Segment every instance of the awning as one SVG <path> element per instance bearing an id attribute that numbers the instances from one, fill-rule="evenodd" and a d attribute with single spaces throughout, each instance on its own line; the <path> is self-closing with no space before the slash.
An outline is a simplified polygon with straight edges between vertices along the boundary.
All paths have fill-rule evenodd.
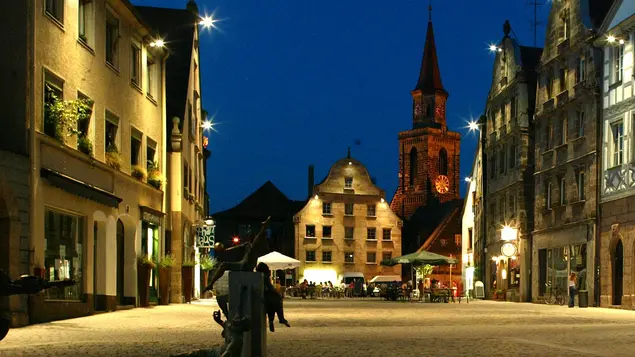
<path id="1" fill-rule="evenodd" d="M 123 199 L 116 196 L 106 191 L 63 174 L 46 168 L 41 168 L 40 173 L 41 177 L 46 179 L 48 182 L 57 187 L 72 194 L 82 197 L 110 207 L 117 208 Z"/>

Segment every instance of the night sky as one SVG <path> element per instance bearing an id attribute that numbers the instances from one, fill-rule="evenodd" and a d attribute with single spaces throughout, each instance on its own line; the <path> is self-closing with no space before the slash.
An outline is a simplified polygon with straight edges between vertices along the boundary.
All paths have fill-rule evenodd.
<path id="1" fill-rule="evenodd" d="M 304 199 L 307 194 L 307 166 L 314 163 L 318 182 L 324 177 L 333 163 L 347 154 L 347 147 L 351 146 L 352 156 L 364 163 L 390 201 L 398 183 L 398 132 L 411 128 L 411 91 L 415 86 L 423 53 L 428 15 L 427 0 L 371 1 L 351 0 L 197 0 L 201 14 L 215 13 L 219 30 L 202 31 L 200 41 L 203 105 L 217 123 L 210 139 L 211 157 L 208 162 L 208 186 L 212 212 L 232 207 L 269 179 L 292 199 Z M 504 20 L 509 19 L 517 39 L 522 45 L 533 46 L 534 37 L 531 26 L 534 10 L 527 0 L 461 0 L 445 1 L 433 0 L 433 21 L 443 85 L 450 94 L 447 107 L 449 129 L 463 133 L 461 148 L 461 176 L 470 176 L 477 139 L 465 129 L 469 118 L 482 114 L 490 84 L 494 56 L 487 51 L 488 44 L 502 39 Z M 184 8 L 187 0 L 131 0 L 136 5 Z M 539 7 L 538 47 L 542 46 L 549 5 Z"/>

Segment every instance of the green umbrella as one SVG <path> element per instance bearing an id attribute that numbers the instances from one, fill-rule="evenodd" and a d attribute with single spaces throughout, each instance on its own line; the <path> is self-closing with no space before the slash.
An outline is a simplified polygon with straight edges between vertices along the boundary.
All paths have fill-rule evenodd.
<path id="1" fill-rule="evenodd" d="M 421 265 L 427 264 L 432 265 L 441 265 L 456 264 L 457 260 L 456 259 L 423 250 L 421 251 L 382 261 L 380 265 L 388 266 L 392 266 L 400 264 L 411 264 L 416 266 Z"/>

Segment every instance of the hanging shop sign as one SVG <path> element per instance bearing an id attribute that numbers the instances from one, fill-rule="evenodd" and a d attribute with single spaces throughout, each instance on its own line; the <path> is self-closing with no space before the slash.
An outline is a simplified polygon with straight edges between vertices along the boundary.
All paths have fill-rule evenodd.
<path id="1" fill-rule="evenodd" d="M 201 225 L 196 228 L 196 233 L 197 247 L 202 248 L 212 248 L 215 243 L 215 225 Z"/>
<path id="2" fill-rule="evenodd" d="M 517 253 L 517 248 L 516 244 L 507 242 L 501 246 L 501 254 L 506 257 L 511 257 L 516 255 Z"/>

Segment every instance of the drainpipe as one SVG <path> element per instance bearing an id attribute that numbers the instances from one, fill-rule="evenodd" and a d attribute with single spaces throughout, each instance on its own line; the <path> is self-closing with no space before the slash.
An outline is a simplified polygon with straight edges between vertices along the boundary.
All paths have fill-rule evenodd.
<path id="1" fill-rule="evenodd" d="M 30 118 L 29 125 L 29 152 L 30 178 L 30 191 L 29 234 L 30 248 L 33 249 L 32 256 L 34 260 L 29 262 L 29 272 L 22 272 L 27 274 L 31 274 L 33 269 L 35 260 L 37 260 L 35 249 L 36 206 L 37 202 L 36 198 L 38 174 L 38 164 L 36 155 L 37 151 L 36 130 L 36 120 L 35 105 L 36 101 L 35 88 L 35 79 L 37 76 L 37 71 L 35 62 L 36 50 L 36 38 L 35 34 L 37 14 L 34 2 L 30 2 L 27 6 L 31 24 L 29 32 L 29 39 L 31 44 L 26 47 L 28 52 L 30 48 L 31 54 L 27 53 L 29 64 L 31 75 L 27 85 L 30 85 L 27 114 Z"/>
<path id="2" fill-rule="evenodd" d="M 595 191 L 596 197 L 596 215 L 594 224 L 595 246 L 595 270 L 594 289 L 595 297 L 593 306 L 596 307 L 600 306 L 601 286 L 600 268 L 601 242 L 599 223 L 601 219 L 601 190 L 603 177 L 602 172 L 602 150 L 603 144 L 602 133 L 603 129 L 602 110 L 602 96 L 598 91 L 598 87 L 592 89 L 595 97 L 596 113 L 596 170 L 595 170 L 598 186 Z M 597 50 L 595 57 L 600 59 L 599 64 L 595 63 L 595 74 L 602 73 L 601 67 L 604 63 L 603 49 Z M 599 87 L 603 80 L 601 75 L 597 82 Z"/>

